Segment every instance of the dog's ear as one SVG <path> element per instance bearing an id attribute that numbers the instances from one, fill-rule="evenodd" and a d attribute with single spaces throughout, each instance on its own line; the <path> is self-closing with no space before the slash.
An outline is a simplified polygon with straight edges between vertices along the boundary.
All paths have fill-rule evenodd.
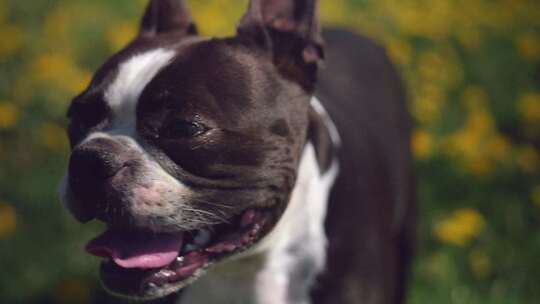
<path id="1" fill-rule="evenodd" d="M 249 6 L 247 13 L 243 16 L 238 27 L 238 35 L 249 35 L 267 48 L 278 49 L 283 49 L 287 47 L 278 44 L 290 43 L 290 39 L 284 37 L 295 37 L 298 42 L 295 50 L 289 48 L 288 51 L 300 51 L 300 57 L 306 64 L 315 63 L 323 59 L 324 55 L 323 48 L 323 43 L 318 15 L 319 9 L 319 0 L 251 0 Z"/>
<path id="2" fill-rule="evenodd" d="M 140 37 L 151 37 L 163 34 L 170 34 L 172 33 L 180 35 L 195 35 L 197 31 L 190 13 L 184 0 L 151 0 L 147 7 L 146 11 L 142 20 L 140 32 Z"/>

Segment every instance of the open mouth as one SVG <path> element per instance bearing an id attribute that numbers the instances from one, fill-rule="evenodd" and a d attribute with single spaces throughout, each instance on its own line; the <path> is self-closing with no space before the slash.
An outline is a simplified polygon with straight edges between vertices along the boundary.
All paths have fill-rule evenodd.
<path id="1" fill-rule="evenodd" d="M 112 293 L 122 296 L 129 297 L 147 299 L 162 297 L 177 291 L 190 284 L 203 274 L 211 266 L 224 259 L 246 251 L 255 245 L 274 225 L 277 217 L 271 209 L 249 209 L 231 219 L 229 223 L 215 225 L 192 231 L 183 231 L 172 233 L 158 233 L 147 231 L 127 231 L 110 229 L 88 243 L 85 249 L 91 254 L 104 258 L 101 267 L 101 276 L 104 287 Z"/>

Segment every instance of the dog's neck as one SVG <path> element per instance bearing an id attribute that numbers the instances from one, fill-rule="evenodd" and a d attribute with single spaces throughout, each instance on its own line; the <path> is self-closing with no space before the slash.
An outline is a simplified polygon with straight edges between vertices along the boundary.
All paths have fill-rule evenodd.
<path id="1" fill-rule="evenodd" d="M 260 304 L 309 303 L 309 290 L 317 276 L 324 268 L 326 256 L 326 239 L 324 227 L 328 196 L 338 172 L 338 163 L 334 155 L 327 169 L 321 163 L 319 149 L 333 150 L 340 144 L 338 132 L 318 99 L 312 98 L 312 108 L 319 117 L 320 126 L 316 129 L 325 131 L 330 140 L 324 141 L 328 147 L 318 147 L 320 141 L 311 137 L 305 145 L 299 168 L 297 180 L 288 207 L 275 228 L 250 255 L 219 265 L 184 292 L 180 303 L 223 303 L 224 299 L 229 303 L 255 303 Z"/>

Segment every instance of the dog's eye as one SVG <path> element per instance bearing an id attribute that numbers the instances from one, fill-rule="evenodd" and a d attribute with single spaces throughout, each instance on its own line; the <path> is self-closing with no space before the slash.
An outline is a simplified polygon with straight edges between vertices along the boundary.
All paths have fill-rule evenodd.
<path id="1" fill-rule="evenodd" d="M 169 139 L 186 138 L 190 138 L 199 136 L 205 133 L 208 129 L 207 127 L 199 123 L 183 120 L 174 120 L 165 126 L 161 131 L 161 136 Z"/>

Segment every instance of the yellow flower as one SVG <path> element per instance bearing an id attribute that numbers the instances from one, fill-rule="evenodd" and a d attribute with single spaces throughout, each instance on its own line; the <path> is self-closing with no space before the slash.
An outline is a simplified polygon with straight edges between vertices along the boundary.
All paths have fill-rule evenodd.
<path id="1" fill-rule="evenodd" d="M 458 246 L 466 246 L 484 230 L 485 222 L 483 216 L 476 210 L 468 208 L 456 210 L 451 216 L 437 223 L 434 227 L 433 232 L 435 237 L 440 241 L 447 244 Z"/>
<path id="2" fill-rule="evenodd" d="M 337 24 L 341 23 L 344 18 L 345 14 L 347 10 L 346 2 L 343 0 L 334 0 L 330 1 L 321 1 L 321 17 L 324 22 L 332 24 Z"/>
<path id="3" fill-rule="evenodd" d="M 534 204 L 539 208 L 540 208 L 540 185 L 538 185 L 534 187 L 531 194 L 531 198 Z"/>
<path id="4" fill-rule="evenodd" d="M 384 0 L 382 1 L 374 1 L 375 5 L 383 5 L 383 12 L 388 15 L 400 30 L 407 34 L 426 37 L 432 39 L 438 39 L 442 38 L 448 34 L 451 28 L 452 12 L 455 10 L 448 1 L 425 1 L 421 2 L 415 1 L 400 1 Z"/>
<path id="5" fill-rule="evenodd" d="M 430 51 L 425 53 L 420 57 L 419 68 L 419 72 L 422 79 L 427 80 L 431 80 L 431 81 L 439 79 L 441 75 L 441 68 L 446 65 L 445 58 L 443 58 L 442 54 L 438 52 L 434 51 Z"/>
<path id="6" fill-rule="evenodd" d="M 522 57 L 528 61 L 534 63 L 540 61 L 540 39 L 537 33 L 529 32 L 519 35 L 516 41 L 516 45 L 519 52 Z"/>
<path id="7" fill-rule="evenodd" d="M 235 28 L 235 22 L 240 19 L 247 5 L 246 1 L 214 0 L 211 4 L 206 1 L 190 1 L 190 6 L 194 15 L 194 17 L 200 30 L 205 35 L 222 36 L 233 35 Z"/>
<path id="8" fill-rule="evenodd" d="M 73 303 L 86 304 L 92 303 L 91 291 L 87 284 L 79 280 L 75 279 L 71 279 L 67 280 L 64 280 L 59 283 L 55 289 L 54 297 L 55 299 L 55 303 L 64 304 L 69 304 Z"/>
<path id="9" fill-rule="evenodd" d="M 518 165 L 524 172 L 532 174 L 537 172 L 540 164 L 540 157 L 538 153 L 534 147 L 530 146 L 526 146 L 518 150 L 517 161 Z"/>
<path id="10" fill-rule="evenodd" d="M 391 39 L 386 45 L 388 50 L 389 56 L 393 59 L 395 63 L 402 65 L 407 65 L 411 62 L 412 56 L 412 48 L 408 41 L 403 39 Z"/>
<path id="11" fill-rule="evenodd" d="M 425 123 L 431 123 L 435 122 L 439 120 L 442 108 L 445 102 L 445 95 L 441 88 L 430 84 L 426 84 L 417 90 L 416 95 L 413 102 L 413 111 L 414 115 L 420 122 Z"/>
<path id="12" fill-rule="evenodd" d="M 465 170 L 479 177 L 485 177 L 495 169 L 497 165 L 510 161 L 513 155 L 511 142 L 505 137 L 499 133 L 496 127 L 494 119 L 490 112 L 488 95 L 482 88 L 471 86 L 466 89 L 462 95 L 462 102 L 465 106 L 468 112 L 467 118 L 463 127 L 443 140 L 443 151 L 452 157 L 456 157 Z"/>
<path id="13" fill-rule="evenodd" d="M 470 130 L 479 134 L 487 134 L 494 131 L 494 120 L 490 113 L 486 111 L 481 110 L 471 114 L 468 118 L 467 122 L 469 130 Z"/>
<path id="14" fill-rule="evenodd" d="M 487 143 L 487 151 L 490 151 L 492 159 L 496 161 L 503 161 L 508 159 L 510 155 L 511 151 L 511 145 L 508 139 L 501 135 L 494 134 L 488 138 Z"/>
<path id="15" fill-rule="evenodd" d="M 11 56 L 21 49 L 23 45 L 24 38 L 24 34 L 22 30 L 17 27 L 10 25 L 4 24 L 0 24 L 0 37 L 2 37 L 2 43 L 0 43 L 0 60 Z"/>
<path id="16" fill-rule="evenodd" d="M 473 273 L 478 279 L 483 279 L 490 275 L 491 269 L 491 261 L 489 256 L 485 252 L 478 250 L 473 250 L 469 255 L 469 262 L 471 269 Z"/>
<path id="17" fill-rule="evenodd" d="M 518 107 L 521 114 L 527 122 L 534 124 L 540 124 L 540 93 L 530 93 L 521 97 L 518 102 Z"/>
<path id="18" fill-rule="evenodd" d="M 44 146 L 52 150 L 60 151 L 64 151 L 68 147 L 68 143 L 65 131 L 64 129 L 55 124 L 49 123 L 44 123 L 40 129 L 40 133 L 39 134 L 41 142 Z"/>
<path id="19" fill-rule="evenodd" d="M 441 43 L 437 48 L 421 53 L 418 59 L 418 76 L 421 83 L 430 83 L 438 86 L 445 90 L 454 88 L 462 82 L 464 75 L 463 67 L 461 63 L 458 55 L 453 47 L 447 43 Z"/>
<path id="20" fill-rule="evenodd" d="M 111 27 L 111 29 L 107 32 L 106 36 L 109 43 L 113 51 L 117 51 L 124 47 L 131 40 L 136 36 L 137 30 L 135 26 L 131 23 L 122 23 Z"/>
<path id="21" fill-rule="evenodd" d="M 8 129 L 13 128 L 16 124 L 19 118 L 19 111 L 14 104 L 7 102 L 0 102 L 0 130 L 3 129 Z"/>
<path id="22" fill-rule="evenodd" d="M 460 160 L 465 169 L 478 176 L 487 176 L 493 169 L 496 161 L 503 159 L 509 154 L 509 143 L 495 132 L 493 119 L 486 110 L 478 110 L 478 112 L 469 114 L 467 121 L 462 129 L 451 135 L 446 141 L 446 152 L 453 156 L 457 156 Z M 495 154 L 490 148 L 496 149 Z"/>
<path id="23" fill-rule="evenodd" d="M 60 89 L 62 89 L 69 93 L 74 94 L 79 92 L 84 89 L 89 82 L 91 77 L 90 73 L 78 67 L 75 63 L 73 58 L 64 54 L 47 54 L 47 53 L 36 58 L 32 65 L 32 71 L 37 80 L 53 85 Z"/>
<path id="24" fill-rule="evenodd" d="M 11 205 L 5 202 L 0 202 L 0 240 L 6 239 L 10 237 L 15 233 L 17 222 L 16 213 L 15 208 Z"/>
<path id="25" fill-rule="evenodd" d="M 413 152 L 416 158 L 421 160 L 425 160 L 431 157 L 433 153 L 433 136 L 429 133 L 423 130 L 415 130 L 412 136 L 412 146 Z"/>

